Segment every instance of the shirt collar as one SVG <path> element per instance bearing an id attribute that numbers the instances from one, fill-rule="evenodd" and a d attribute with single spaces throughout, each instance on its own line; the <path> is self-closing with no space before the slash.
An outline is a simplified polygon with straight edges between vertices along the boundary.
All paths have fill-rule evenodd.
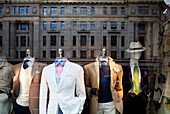
<path id="1" fill-rule="evenodd" d="M 137 60 L 130 60 L 130 66 L 134 65 L 134 63 L 136 63 L 138 67 L 139 65 L 139 64 Z"/>

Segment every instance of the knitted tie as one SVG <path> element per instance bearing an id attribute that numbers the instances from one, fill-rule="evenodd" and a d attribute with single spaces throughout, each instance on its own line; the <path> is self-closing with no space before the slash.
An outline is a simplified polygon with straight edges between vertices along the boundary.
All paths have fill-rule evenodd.
<path id="1" fill-rule="evenodd" d="M 139 85 L 139 70 L 137 64 L 138 63 L 135 63 L 134 70 L 134 76 L 133 87 L 133 91 L 137 96 L 140 92 Z"/>

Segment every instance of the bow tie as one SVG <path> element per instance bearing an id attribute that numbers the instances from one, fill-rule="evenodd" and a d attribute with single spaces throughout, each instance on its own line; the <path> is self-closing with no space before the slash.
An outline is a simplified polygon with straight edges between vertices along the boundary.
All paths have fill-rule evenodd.
<path id="1" fill-rule="evenodd" d="M 55 60 L 55 65 L 57 66 L 59 64 L 63 66 L 64 66 L 65 62 L 65 60 L 62 60 L 58 61 L 60 60 Z"/>

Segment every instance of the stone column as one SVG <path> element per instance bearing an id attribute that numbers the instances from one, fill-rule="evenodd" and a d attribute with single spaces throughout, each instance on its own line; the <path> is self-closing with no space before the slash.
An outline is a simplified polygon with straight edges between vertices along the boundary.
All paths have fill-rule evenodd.
<path id="1" fill-rule="evenodd" d="M 135 22 L 135 41 L 138 41 L 139 40 L 138 35 L 138 22 Z"/>
<path id="2" fill-rule="evenodd" d="M 158 57 L 158 44 L 159 30 L 159 22 L 154 22 L 153 25 L 152 29 L 153 33 L 153 57 Z"/>
<path id="3" fill-rule="evenodd" d="M 147 59 L 151 59 L 151 36 L 152 38 L 151 33 L 151 23 L 149 22 L 148 22 L 147 27 L 146 31 L 147 30 L 146 34 L 146 38 L 145 43 L 147 49 L 146 50 L 146 57 Z"/>
<path id="4" fill-rule="evenodd" d="M 3 26 L 4 31 L 3 29 L 4 33 L 3 34 L 3 40 L 2 38 L 3 42 L 3 47 L 2 54 L 8 58 L 9 56 L 9 47 L 10 33 L 10 29 L 9 24 L 10 26 L 9 21 L 4 21 Z"/>
<path id="5" fill-rule="evenodd" d="M 16 46 L 16 40 L 15 29 L 14 22 L 11 22 L 10 27 L 10 58 L 15 58 Z"/>
<path id="6" fill-rule="evenodd" d="M 41 57 L 40 56 L 40 49 L 39 48 L 40 44 L 39 31 L 40 28 L 39 21 L 35 21 L 33 27 L 34 25 L 33 30 L 33 56 L 37 58 Z"/>

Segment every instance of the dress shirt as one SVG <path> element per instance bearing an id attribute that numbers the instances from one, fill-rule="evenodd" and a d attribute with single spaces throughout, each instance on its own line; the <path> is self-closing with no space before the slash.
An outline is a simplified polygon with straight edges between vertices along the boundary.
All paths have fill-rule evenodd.
<path id="1" fill-rule="evenodd" d="M 138 61 L 135 61 L 131 60 L 130 63 L 131 70 L 132 78 L 132 86 L 130 92 L 131 93 L 135 93 L 133 92 L 133 88 L 134 74 L 134 70 L 135 64 L 136 62 L 139 72 L 139 82 L 140 86 L 139 84 L 140 93 L 142 93 L 141 84 L 141 72 L 139 66 Z"/>

